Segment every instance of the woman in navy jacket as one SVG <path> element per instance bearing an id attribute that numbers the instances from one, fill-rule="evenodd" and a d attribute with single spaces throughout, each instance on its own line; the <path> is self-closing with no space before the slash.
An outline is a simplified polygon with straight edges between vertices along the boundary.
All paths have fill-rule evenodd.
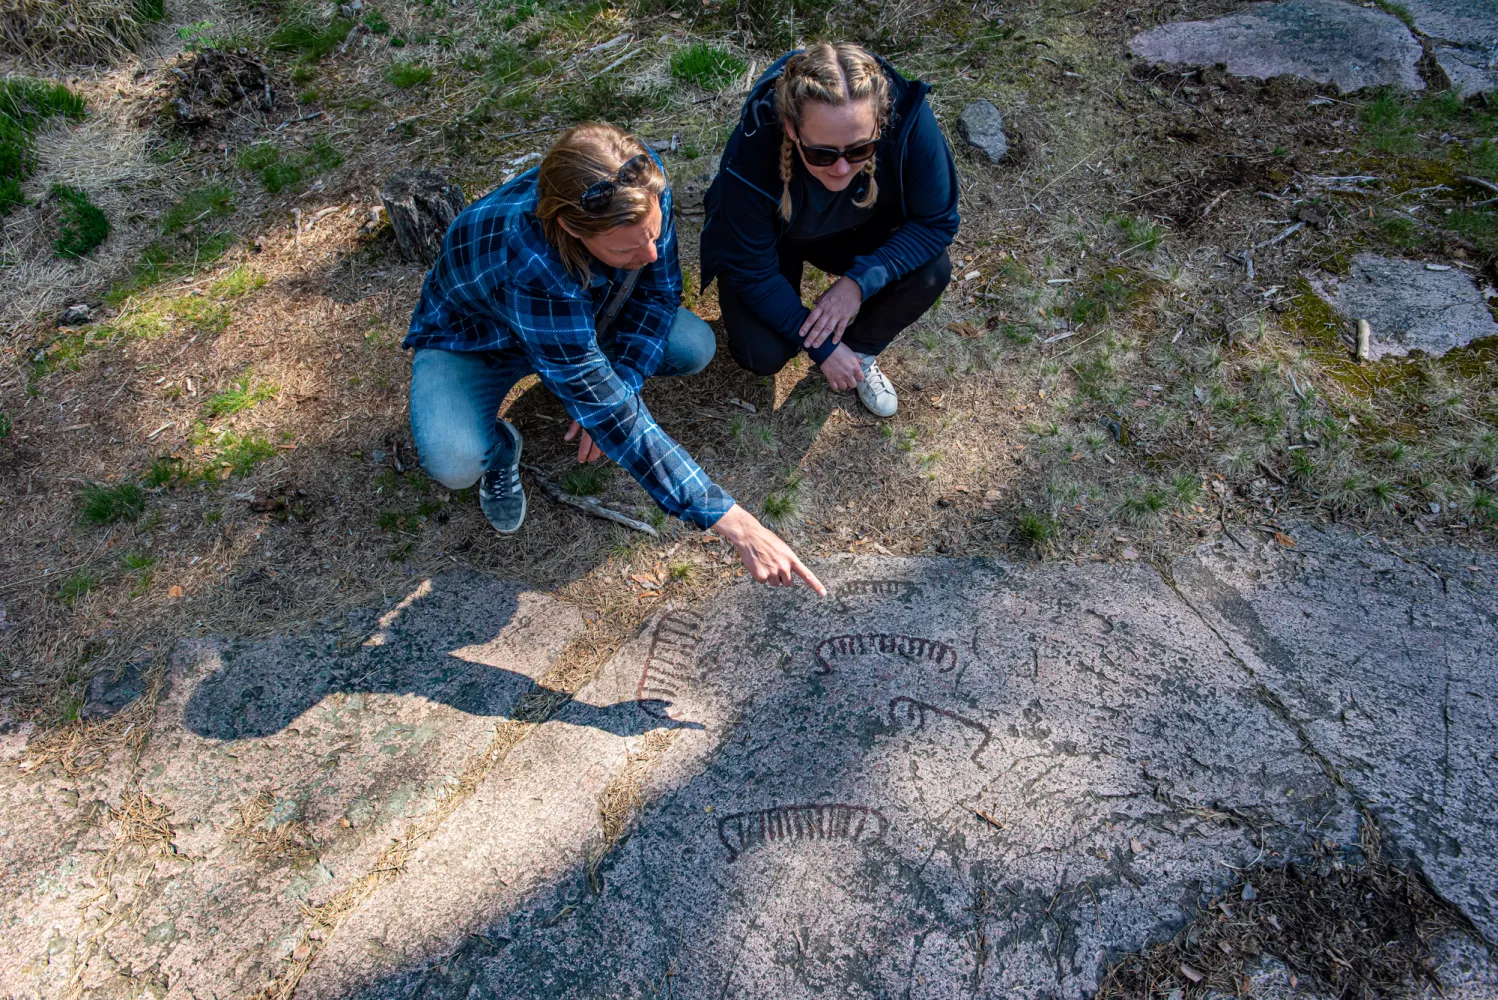
<path id="1" fill-rule="evenodd" d="M 774 374 L 804 348 L 835 389 L 857 388 L 862 403 L 877 416 L 891 416 L 897 408 L 896 391 L 878 367 L 876 356 L 933 305 L 951 278 L 947 249 L 958 230 L 958 185 L 951 152 L 926 101 L 927 84 L 905 79 L 886 62 L 855 45 L 823 43 L 781 58 L 755 83 L 706 197 L 707 219 L 701 241 L 703 286 L 719 277 L 719 298 L 731 353 L 741 366 L 760 375 Z M 803 264 L 807 262 L 839 278 L 808 308 L 799 297 Z"/>

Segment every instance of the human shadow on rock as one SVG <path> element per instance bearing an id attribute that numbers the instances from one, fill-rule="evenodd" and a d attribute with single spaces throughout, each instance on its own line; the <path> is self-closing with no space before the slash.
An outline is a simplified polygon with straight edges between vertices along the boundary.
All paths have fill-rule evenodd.
<path id="1" fill-rule="evenodd" d="M 471 715 L 510 717 L 523 695 L 533 690 L 543 695 L 553 692 L 523 673 L 469 660 L 461 651 L 497 637 L 514 616 L 518 604 L 513 594 L 484 594 L 481 629 L 430 628 L 414 613 L 412 626 L 383 629 L 376 644 L 367 640 L 350 651 L 333 635 L 271 640 L 224 649 L 219 667 L 196 684 L 184 705 L 184 726 L 197 735 L 220 740 L 260 739 L 280 732 L 331 693 L 415 695 Z M 568 721 L 626 737 L 663 727 L 660 718 L 669 702 L 631 700 L 604 706 L 577 705 L 568 712 Z"/>

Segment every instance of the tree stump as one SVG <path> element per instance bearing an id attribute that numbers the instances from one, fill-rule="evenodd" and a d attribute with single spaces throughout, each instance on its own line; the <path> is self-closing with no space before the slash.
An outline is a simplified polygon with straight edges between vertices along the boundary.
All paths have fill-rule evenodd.
<path id="1" fill-rule="evenodd" d="M 392 225 L 403 258 L 416 263 L 429 264 L 436 258 L 447 229 L 466 203 L 466 197 L 459 186 L 449 182 L 440 174 L 426 170 L 413 168 L 397 171 L 381 189 L 381 199 Z"/>

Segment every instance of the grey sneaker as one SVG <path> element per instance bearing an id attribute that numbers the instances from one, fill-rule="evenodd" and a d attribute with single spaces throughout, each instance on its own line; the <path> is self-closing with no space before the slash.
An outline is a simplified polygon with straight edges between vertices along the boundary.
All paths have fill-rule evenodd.
<path id="1" fill-rule="evenodd" d="M 522 442 L 521 434 L 508 421 L 497 419 L 496 429 L 502 439 L 499 449 L 481 478 L 479 492 L 481 508 L 488 521 L 497 532 L 507 535 L 517 532 L 524 521 L 527 508 L 526 499 L 519 476 Z"/>
<path id="2" fill-rule="evenodd" d="M 890 417 L 896 413 L 898 404 L 897 394 L 892 384 L 880 369 L 875 356 L 854 352 L 860 363 L 865 379 L 857 385 L 857 393 L 860 400 L 867 409 L 875 415 L 882 418 Z"/>

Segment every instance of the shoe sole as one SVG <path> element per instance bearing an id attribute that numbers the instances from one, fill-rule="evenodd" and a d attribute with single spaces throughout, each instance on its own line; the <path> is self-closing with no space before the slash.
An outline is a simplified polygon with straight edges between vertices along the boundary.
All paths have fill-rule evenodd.
<path id="1" fill-rule="evenodd" d="M 528 501 L 522 484 L 520 492 L 521 502 L 521 508 L 520 517 L 514 528 L 507 531 L 494 526 L 492 522 L 489 522 L 496 533 L 506 536 L 516 534 L 523 525 L 528 512 Z M 505 420 L 505 424 L 515 434 L 516 442 L 514 460 L 510 470 L 517 480 L 519 480 L 519 469 L 523 448 L 523 437 Z"/>

